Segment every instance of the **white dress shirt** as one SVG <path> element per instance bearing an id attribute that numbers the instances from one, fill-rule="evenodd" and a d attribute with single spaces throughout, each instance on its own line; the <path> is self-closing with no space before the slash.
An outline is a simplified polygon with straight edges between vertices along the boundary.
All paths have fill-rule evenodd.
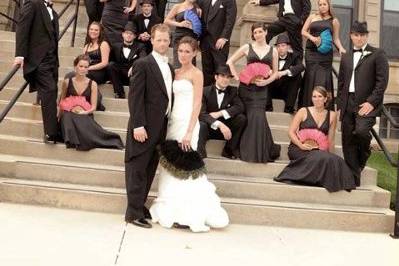
<path id="1" fill-rule="evenodd" d="M 54 18 L 53 15 L 53 11 L 51 7 L 47 6 L 46 2 L 48 1 L 44 1 L 43 4 L 45 5 L 48 12 L 51 20 L 55 19 Z"/>
<path id="2" fill-rule="evenodd" d="M 212 0 L 211 5 L 214 6 L 217 0 Z"/>
<path id="3" fill-rule="evenodd" d="M 222 103 L 224 98 L 225 93 L 220 93 L 217 91 L 221 89 L 216 85 L 214 85 L 218 88 L 215 91 L 217 99 L 218 108 L 220 109 Z M 221 112 L 223 116 L 223 118 L 227 120 L 228 119 L 231 117 L 227 111 L 225 110 L 221 110 Z M 211 128 L 215 130 L 218 129 L 218 128 L 220 124 L 220 120 L 219 122 L 218 120 L 211 124 Z"/>
<path id="4" fill-rule="evenodd" d="M 148 27 L 150 21 L 149 16 L 150 18 L 151 14 L 148 16 L 147 16 L 143 14 L 144 18 L 145 16 L 144 20 L 145 28 L 149 28 Z"/>
<path id="5" fill-rule="evenodd" d="M 131 49 L 127 47 L 123 47 L 123 54 L 126 59 L 128 58 L 131 51 Z"/>
<path id="6" fill-rule="evenodd" d="M 172 74 L 170 68 L 168 64 L 168 57 L 160 54 L 155 51 L 152 51 L 152 54 L 160 69 L 163 77 L 163 80 L 165 83 L 169 100 L 167 109 L 166 114 L 169 115 L 171 111 L 172 97 L 172 82 L 173 82 L 172 78 Z"/>
<path id="7" fill-rule="evenodd" d="M 362 50 L 361 52 L 357 52 L 353 53 L 353 66 L 352 75 L 350 83 L 349 90 L 350 93 L 354 93 L 355 91 L 355 69 L 358 63 L 363 56 L 365 48 L 368 45 L 366 44 L 360 49 Z"/>
<path id="8" fill-rule="evenodd" d="M 293 9 L 291 4 L 291 0 L 285 0 L 284 5 L 284 10 L 283 15 L 291 14 L 295 14 L 294 10 Z"/>

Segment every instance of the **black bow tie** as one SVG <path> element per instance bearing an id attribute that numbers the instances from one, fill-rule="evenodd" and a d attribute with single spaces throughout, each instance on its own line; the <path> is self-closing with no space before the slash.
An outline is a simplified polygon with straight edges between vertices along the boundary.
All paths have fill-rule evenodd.
<path id="1" fill-rule="evenodd" d="M 353 53 L 359 52 L 363 53 L 363 50 L 361 49 L 353 49 Z"/>
<path id="2" fill-rule="evenodd" d="M 44 1 L 44 4 L 48 7 L 52 8 L 53 5 L 54 4 L 47 1 Z"/>
<path id="3" fill-rule="evenodd" d="M 216 89 L 218 94 L 223 94 L 226 92 L 224 90 Z"/>
<path id="4" fill-rule="evenodd" d="M 131 49 L 131 46 L 133 45 L 129 44 L 131 45 L 127 44 L 123 44 L 123 48 L 127 48 Z"/>

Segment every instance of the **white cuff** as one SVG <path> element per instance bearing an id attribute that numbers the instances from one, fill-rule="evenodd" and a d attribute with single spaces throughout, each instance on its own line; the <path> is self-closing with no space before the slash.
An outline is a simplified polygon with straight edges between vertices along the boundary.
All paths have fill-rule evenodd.
<path id="1" fill-rule="evenodd" d="M 220 121 L 216 120 L 218 121 L 215 121 L 215 122 L 211 124 L 211 128 L 215 130 L 217 130 L 220 124 Z"/>
<path id="2" fill-rule="evenodd" d="M 139 130 L 144 129 L 143 125 L 142 127 L 134 128 L 134 132 L 135 131 Z"/>
<path id="3" fill-rule="evenodd" d="M 16 56 L 15 58 L 24 60 L 24 57 L 22 56 Z"/>
<path id="4" fill-rule="evenodd" d="M 225 110 L 221 110 L 221 112 L 225 120 L 226 118 L 226 120 L 229 119 L 231 117 L 227 111 Z"/>
<path id="5" fill-rule="evenodd" d="M 293 76 L 291 71 L 289 70 L 287 70 L 287 76 L 292 77 Z"/>

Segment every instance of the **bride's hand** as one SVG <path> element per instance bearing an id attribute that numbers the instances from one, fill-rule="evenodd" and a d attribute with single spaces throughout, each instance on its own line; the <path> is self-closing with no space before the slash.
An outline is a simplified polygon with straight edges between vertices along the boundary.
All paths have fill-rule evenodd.
<path id="1" fill-rule="evenodd" d="M 186 152 L 191 150 L 191 144 L 192 134 L 191 132 L 187 132 L 183 138 L 182 141 L 182 147 L 183 151 L 187 151 Z"/>

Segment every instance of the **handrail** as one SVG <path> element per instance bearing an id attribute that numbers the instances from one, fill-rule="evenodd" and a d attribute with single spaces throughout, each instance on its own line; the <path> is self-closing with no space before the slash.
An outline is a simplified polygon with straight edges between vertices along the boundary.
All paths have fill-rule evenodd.
<path id="1" fill-rule="evenodd" d="M 397 160 L 394 159 L 386 146 L 381 138 L 376 131 L 375 131 L 373 127 L 370 132 L 373 136 L 382 150 L 386 158 L 392 167 L 396 167 L 397 169 L 397 178 L 396 193 L 396 197 L 395 201 L 396 203 L 395 208 L 395 212 L 394 231 L 390 236 L 395 239 L 399 239 L 399 159 Z M 387 117 L 393 127 L 398 128 L 399 128 L 399 124 L 392 116 L 387 109 L 383 103 L 381 112 Z M 334 67 L 334 65 L 332 68 L 334 76 L 338 79 L 338 73 Z"/>
<path id="2" fill-rule="evenodd" d="M 6 18 L 16 24 L 19 22 L 13 18 L 2 12 L 0 12 L 0 15 Z"/>
<path id="3" fill-rule="evenodd" d="M 72 31 L 71 45 L 73 48 L 75 39 L 77 23 L 80 0 L 76 0 L 76 5 L 74 14 L 68 21 L 65 27 L 61 32 L 58 39 L 59 41 L 63 37 L 65 33 L 72 23 L 74 23 Z M 18 89 L 16 94 L 14 95 L 0 114 L 0 124 L 12 108 L 28 85 L 28 82 L 25 81 L 23 85 Z M 0 91 L 5 87 L 12 78 L 17 72 L 21 66 L 14 66 L 4 79 L 0 82 Z M 58 17 L 61 18 L 70 5 L 74 2 L 74 0 L 70 0 L 66 5 L 61 11 Z"/>

